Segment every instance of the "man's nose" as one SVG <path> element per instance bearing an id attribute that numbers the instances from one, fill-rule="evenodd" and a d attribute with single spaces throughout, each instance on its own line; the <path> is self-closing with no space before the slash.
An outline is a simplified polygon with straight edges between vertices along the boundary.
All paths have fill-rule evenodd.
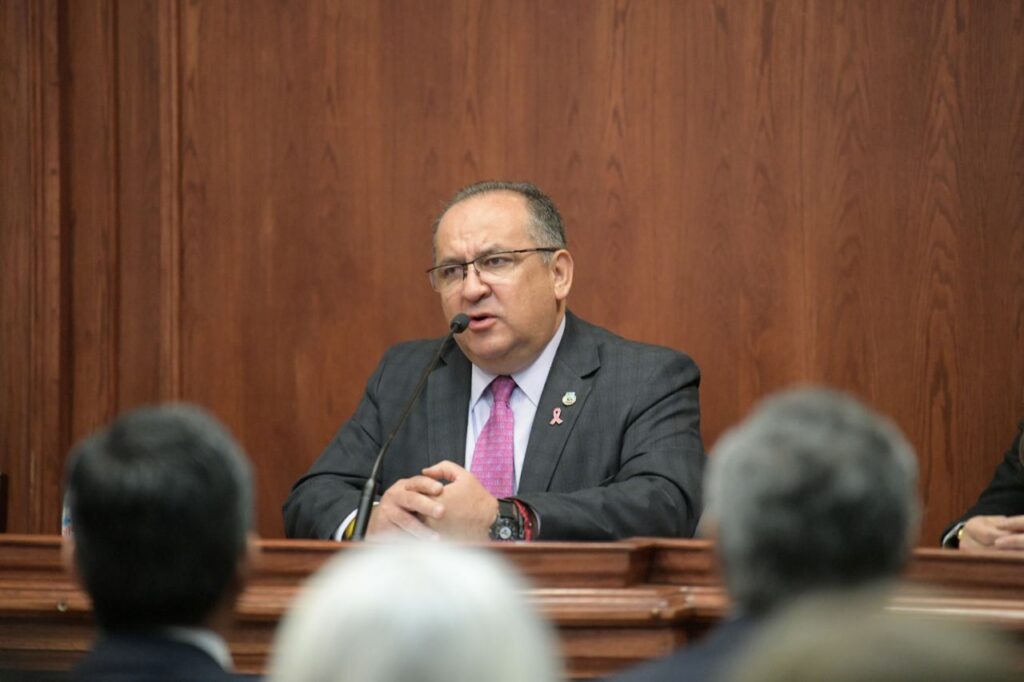
<path id="1" fill-rule="evenodd" d="M 474 301 L 484 297 L 490 292 L 490 286 L 482 280 L 474 265 L 470 264 L 466 266 L 466 271 L 462 286 L 462 296 L 468 300 Z"/>

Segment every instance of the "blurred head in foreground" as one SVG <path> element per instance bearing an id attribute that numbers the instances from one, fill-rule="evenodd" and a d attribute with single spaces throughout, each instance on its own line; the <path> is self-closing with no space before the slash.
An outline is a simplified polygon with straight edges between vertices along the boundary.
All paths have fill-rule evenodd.
<path id="1" fill-rule="evenodd" d="M 403 682 L 411 679 L 420 682 L 551 682 L 561 678 L 552 631 L 525 602 L 524 583 L 496 556 L 443 543 L 422 542 L 356 546 L 334 558 L 309 581 L 280 626 L 275 642 L 270 678 L 276 682 Z"/>
<path id="2" fill-rule="evenodd" d="M 230 613 L 242 586 L 253 507 L 250 471 L 246 457 L 227 431 L 210 415 L 195 407 L 182 405 L 143 408 L 125 414 L 78 445 L 72 452 L 66 470 L 66 488 L 72 523 L 74 566 L 92 601 L 97 620 L 106 632 L 140 631 L 169 626 L 213 627 L 211 620 Z"/>
<path id="3" fill-rule="evenodd" d="M 723 436 L 711 455 L 706 482 L 708 528 L 715 537 L 725 585 L 738 611 L 763 614 L 803 594 L 821 589 L 855 587 L 898 575 L 914 542 L 919 515 L 916 494 L 916 460 L 911 447 L 892 423 L 849 396 L 828 390 L 798 389 L 767 399 L 746 420 Z"/>
<path id="4" fill-rule="evenodd" d="M 977 624 L 903 614 L 882 609 L 882 599 L 859 593 L 836 594 L 811 596 L 767 624 L 738 662 L 729 679 L 733 682 L 917 682 L 1009 682 L 1024 678 L 1020 652 L 1008 639 Z"/>

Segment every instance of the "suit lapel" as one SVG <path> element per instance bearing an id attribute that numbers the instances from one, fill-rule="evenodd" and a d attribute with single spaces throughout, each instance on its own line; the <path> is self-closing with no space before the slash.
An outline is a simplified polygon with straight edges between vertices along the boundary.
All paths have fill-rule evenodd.
<path id="1" fill-rule="evenodd" d="M 427 386 L 428 410 L 428 465 L 447 459 L 464 466 L 469 397 L 471 378 L 471 365 L 453 341 L 442 357 L 442 362 L 429 377 Z"/>
<path id="2" fill-rule="evenodd" d="M 519 492 L 534 492 L 547 490 L 566 443 L 587 402 L 600 361 L 596 345 L 579 320 L 567 311 L 566 328 L 543 390 L 531 430 L 518 489 Z M 559 411 L 560 424 L 552 424 L 555 409 Z M 572 394 L 576 401 L 562 399 Z"/>

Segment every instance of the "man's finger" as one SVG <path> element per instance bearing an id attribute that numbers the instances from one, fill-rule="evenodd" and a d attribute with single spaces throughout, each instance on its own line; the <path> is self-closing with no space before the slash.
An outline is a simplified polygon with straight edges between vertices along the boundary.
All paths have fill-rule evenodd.
<path id="1" fill-rule="evenodd" d="M 397 530 L 421 539 L 438 539 L 438 534 L 422 523 L 415 515 L 395 506 L 390 506 L 381 510 L 382 520 L 387 528 Z"/>
<path id="2" fill-rule="evenodd" d="M 440 495 L 443 491 L 444 486 L 436 479 L 425 475 L 421 475 L 402 480 L 403 485 L 401 487 L 405 490 L 425 495 L 434 496 Z"/>
<path id="3" fill-rule="evenodd" d="M 997 538 L 1007 534 L 1007 532 L 1000 529 L 997 524 L 1003 521 L 1003 517 L 978 516 L 971 519 L 964 525 L 964 535 L 961 541 L 961 548 L 982 548 L 991 547 Z"/>
<path id="4" fill-rule="evenodd" d="M 463 475 L 467 473 L 466 469 L 448 460 L 444 460 L 422 470 L 422 474 L 433 479 L 454 481 Z"/>
<path id="5" fill-rule="evenodd" d="M 996 539 L 993 546 L 998 549 L 1003 550 L 1011 550 L 1020 551 L 1024 550 L 1024 533 L 1018 533 L 1003 536 Z"/>
<path id="6" fill-rule="evenodd" d="M 441 518 L 444 513 L 444 506 L 435 497 L 423 494 L 410 490 L 400 490 L 392 493 L 387 501 L 388 504 L 395 506 L 408 513 L 419 514 L 433 518 Z M 382 504 L 386 503 L 382 499 Z"/>
<path id="7" fill-rule="evenodd" d="M 402 510 L 396 510 L 394 522 L 401 530 L 419 539 L 424 539 L 435 540 L 439 538 L 438 533 L 429 528 L 413 515 Z"/>
<path id="8" fill-rule="evenodd" d="M 996 522 L 995 525 L 998 529 L 1011 533 L 1024 533 L 1024 515 L 1019 515 L 1015 516 L 1011 516 Z"/>

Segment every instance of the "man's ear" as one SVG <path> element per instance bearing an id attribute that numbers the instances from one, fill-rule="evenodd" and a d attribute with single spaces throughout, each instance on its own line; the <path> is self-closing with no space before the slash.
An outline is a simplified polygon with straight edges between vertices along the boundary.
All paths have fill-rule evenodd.
<path id="1" fill-rule="evenodd" d="M 554 253 L 552 257 L 551 269 L 554 289 L 556 300 L 563 301 L 567 298 L 571 289 L 573 280 L 574 262 L 569 250 L 561 249 Z"/>
<path id="2" fill-rule="evenodd" d="M 237 557 L 234 573 L 226 591 L 225 596 L 233 609 L 233 601 L 245 591 L 250 577 L 255 567 L 259 565 L 261 550 L 257 543 L 259 536 L 253 531 L 249 531 L 246 536 L 245 548 Z"/>

